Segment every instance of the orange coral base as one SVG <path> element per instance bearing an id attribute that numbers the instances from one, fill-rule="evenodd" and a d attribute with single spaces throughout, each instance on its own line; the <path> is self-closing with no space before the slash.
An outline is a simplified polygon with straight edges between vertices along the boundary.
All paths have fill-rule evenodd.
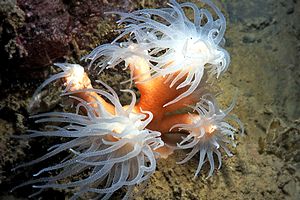
<path id="1" fill-rule="evenodd" d="M 158 131 L 162 134 L 170 133 L 170 129 L 176 124 L 187 124 L 191 123 L 190 117 L 187 113 L 183 114 L 173 113 L 179 110 L 198 101 L 197 97 L 199 96 L 197 92 L 184 98 L 177 102 L 165 107 L 163 106 L 172 100 L 173 100 L 188 89 L 188 87 L 177 89 L 175 88 L 186 78 L 184 77 L 178 81 L 173 87 L 169 87 L 171 79 L 167 82 L 167 77 L 161 77 L 151 78 L 148 67 L 138 68 L 131 65 L 130 68 L 133 73 L 134 80 L 138 89 L 140 92 L 141 96 L 134 108 L 135 112 L 150 111 L 153 115 L 153 119 L 147 128 L 151 130 Z M 102 104 L 110 113 L 114 113 L 115 109 L 113 105 L 107 102 L 97 93 L 92 91 L 87 91 L 83 92 L 77 92 L 72 94 L 86 101 L 92 103 L 90 106 L 97 106 L 97 104 L 92 104 L 96 100 Z M 81 80 L 79 80 L 81 87 L 76 86 L 76 88 L 71 88 L 68 90 L 73 91 L 93 88 L 86 72 Z M 173 152 L 172 148 L 166 146 L 156 150 L 161 153 L 162 157 L 166 157 Z M 142 66 L 147 66 L 144 62 Z M 179 131 L 175 129 L 171 131 Z M 162 137 L 166 139 L 170 137 Z M 123 107 L 129 106 L 127 105 Z"/>

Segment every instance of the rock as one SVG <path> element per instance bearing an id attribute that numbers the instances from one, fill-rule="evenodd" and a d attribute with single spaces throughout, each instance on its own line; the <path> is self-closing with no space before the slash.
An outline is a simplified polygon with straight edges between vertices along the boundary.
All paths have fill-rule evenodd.
<path id="1" fill-rule="evenodd" d="M 283 190 L 286 194 L 290 195 L 294 195 L 292 194 L 295 193 L 296 189 L 296 185 L 294 181 L 292 180 L 290 181 L 286 184 L 284 185 Z"/>
<path id="2" fill-rule="evenodd" d="M 242 40 L 244 44 L 245 43 L 253 43 L 257 40 L 256 39 L 254 35 L 247 35 L 245 36 L 244 36 Z"/>

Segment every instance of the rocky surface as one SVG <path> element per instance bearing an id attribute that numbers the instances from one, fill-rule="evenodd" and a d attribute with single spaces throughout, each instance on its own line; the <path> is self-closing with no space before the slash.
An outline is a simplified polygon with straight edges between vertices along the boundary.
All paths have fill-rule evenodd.
<path id="1" fill-rule="evenodd" d="M 229 104 L 237 88 L 239 93 L 237 105 L 233 111 L 245 125 L 246 137 L 238 137 L 238 147 L 232 150 L 235 156 L 230 158 L 224 157 L 222 167 L 212 178 L 206 179 L 207 167 L 198 178 L 192 179 L 198 162 L 196 157 L 183 166 L 175 163 L 183 158 L 187 152 L 177 152 L 167 159 L 158 161 L 157 170 L 142 193 L 137 195 L 136 199 L 281 199 L 298 199 L 300 195 L 300 109 L 299 105 L 300 93 L 300 65 L 299 61 L 300 51 L 300 25 L 298 21 L 300 14 L 300 2 L 296 0 L 237 1 L 215 0 L 225 14 L 228 21 L 228 28 L 226 34 L 226 47 L 230 53 L 232 59 L 230 67 L 219 83 L 224 93 L 218 99 L 224 107 Z M 118 10 L 128 11 L 144 7 L 160 7 L 159 1 L 134 1 L 116 0 L 112 1 L 98 0 L 79 1 L 67 0 L 44 1 L 32 0 L 26 1 L 0 0 L 0 58 L 1 64 L 0 87 L 2 92 L 0 102 L 0 199 L 25 199 L 33 192 L 30 187 L 23 188 L 12 193 L 8 192 L 13 186 L 30 179 L 31 175 L 50 162 L 40 164 L 21 170 L 11 172 L 10 169 L 23 162 L 29 161 L 43 154 L 49 146 L 57 141 L 42 139 L 26 141 L 14 139 L 10 136 L 24 134 L 25 130 L 38 128 L 28 117 L 27 105 L 34 90 L 48 74 L 52 63 L 65 60 L 79 62 L 79 58 L 98 44 L 111 41 L 116 34 L 115 30 L 114 18 L 105 16 L 103 11 Z M 62 109 L 57 100 L 57 86 L 51 86 L 43 103 L 43 110 Z M 39 195 L 39 199 L 66 199 L 71 193 L 55 190 L 48 190 Z M 119 71 L 111 71 L 101 75 L 102 79 L 107 80 L 117 88 L 121 77 L 127 73 L 115 75 Z"/>

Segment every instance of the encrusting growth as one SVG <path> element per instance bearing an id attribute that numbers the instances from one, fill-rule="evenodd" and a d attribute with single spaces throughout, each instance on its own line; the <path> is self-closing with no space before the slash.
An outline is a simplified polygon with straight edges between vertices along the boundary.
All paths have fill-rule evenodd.
<path id="1" fill-rule="evenodd" d="M 211 89 L 211 80 L 219 77 L 227 68 L 229 64 L 229 54 L 220 46 L 224 41 L 224 36 L 226 25 L 224 16 L 216 6 L 209 0 L 204 1 L 216 15 L 216 20 L 207 8 L 198 8 L 194 3 L 186 3 L 178 4 L 175 0 L 171 0 L 168 8 L 139 10 L 131 13 L 115 13 L 121 17 L 118 23 L 125 25 L 120 35 L 110 44 L 103 44 L 93 50 L 90 54 L 85 56 L 83 60 L 90 61 L 89 67 L 99 68 L 99 73 L 103 70 L 124 65 L 131 73 L 130 81 L 134 82 L 141 95 L 138 101 L 133 91 L 127 90 L 122 91 L 131 93 L 133 99 L 129 105 L 121 105 L 119 98 L 114 90 L 101 81 L 95 81 L 105 89 L 94 89 L 88 76 L 83 67 L 77 64 L 61 63 L 54 64 L 63 71 L 46 80 L 35 92 L 30 106 L 38 104 L 40 98 L 39 94 L 46 85 L 58 79 L 63 80 L 65 87 L 62 95 L 70 98 L 76 106 L 75 113 L 52 112 L 33 116 L 37 123 L 48 123 L 46 131 L 29 131 L 28 138 L 43 136 L 69 138 L 67 142 L 56 145 L 50 148 L 48 153 L 40 158 L 17 167 L 23 167 L 43 161 L 68 150 L 70 155 L 57 164 L 43 169 L 34 176 L 39 176 L 46 172 L 53 172 L 53 176 L 40 178 L 30 181 L 19 186 L 31 185 L 42 190 L 46 188 L 76 189 L 72 199 L 83 198 L 88 194 L 92 194 L 95 199 L 109 199 L 119 188 L 128 188 L 124 198 L 129 198 L 132 194 L 133 187 L 147 179 L 155 172 L 156 160 L 160 158 L 167 158 L 174 150 L 191 149 L 186 157 L 177 164 L 185 163 L 199 153 L 199 164 L 194 176 L 197 176 L 206 160 L 210 165 L 209 177 L 215 169 L 214 154 L 218 160 L 218 170 L 221 166 L 221 152 L 224 151 L 228 156 L 232 156 L 227 145 L 236 146 L 233 141 L 238 130 L 227 121 L 227 118 L 239 126 L 243 134 L 243 126 L 237 118 L 229 115 L 234 105 L 235 99 L 229 108 L 224 110 L 220 109 Z M 191 9 L 194 13 L 192 21 L 185 14 L 185 9 Z M 82 178 L 76 180 L 70 178 L 75 175 Z M 175 137 L 179 133 L 182 137 Z"/>

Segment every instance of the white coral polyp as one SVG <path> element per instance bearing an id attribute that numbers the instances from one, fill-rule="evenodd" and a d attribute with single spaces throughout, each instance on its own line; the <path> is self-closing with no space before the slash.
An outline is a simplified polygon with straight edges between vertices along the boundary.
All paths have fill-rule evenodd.
<path id="1" fill-rule="evenodd" d="M 113 44 L 107 44 L 101 45 L 96 48 L 89 54 L 83 57 L 82 60 L 90 60 L 89 68 L 91 68 L 96 61 L 95 69 L 100 68 L 99 73 L 105 69 L 113 68 L 122 62 L 125 61 L 125 70 L 129 64 L 135 64 L 134 62 L 135 60 L 140 58 L 142 59 L 147 55 L 147 51 L 143 50 L 144 49 L 139 48 L 139 46 L 131 42 L 121 42 L 123 43 Z"/>
<path id="2" fill-rule="evenodd" d="M 36 107 L 40 106 L 41 98 L 41 94 L 40 94 L 43 89 L 52 82 L 56 81 L 64 77 L 65 81 L 64 87 L 65 86 L 64 92 L 68 91 L 72 86 L 72 90 L 81 89 L 82 85 L 81 80 L 83 80 L 84 74 L 85 76 L 84 68 L 81 66 L 77 64 L 63 63 L 54 63 L 54 67 L 55 66 L 59 67 L 62 71 L 52 76 L 44 81 L 35 91 L 33 95 L 29 106 L 29 110 L 30 112 L 34 111 L 35 107 Z"/>
<path id="3" fill-rule="evenodd" d="M 84 76 L 84 68 L 81 66 L 77 64 L 63 63 L 54 63 L 54 67 L 55 66 L 59 67 L 62 71 L 62 72 L 56 74 L 47 79 L 38 87 L 33 95 L 33 98 L 35 98 L 42 89 L 50 83 L 59 79 L 64 78 L 66 79 L 65 84 L 66 88 L 65 91 L 66 91 L 73 85 L 80 85 L 80 83 L 78 83 L 78 80 L 82 80 Z"/>
<path id="4" fill-rule="evenodd" d="M 47 172 L 51 172 L 56 175 L 49 177 L 41 178 L 24 184 L 35 184 L 34 188 L 60 188 L 58 189 L 75 188 L 77 191 L 72 198 L 75 199 L 88 193 L 97 193 L 96 199 L 107 199 L 117 190 L 123 187 L 127 187 L 128 191 L 124 197 L 128 197 L 133 186 L 140 183 L 151 175 L 155 171 L 156 165 L 156 159 L 159 155 L 154 150 L 164 145 L 159 132 L 149 130 L 145 128 L 152 119 L 152 113 L 145 111 L 140 111 L 143 113 L 136 113 L 133 109 L 136 102 L 135 93 L 128 91 L 133 95 L 133 99 L 130 105 L 125 108 L 122 107 L 116 94 L 109 86 L 105 85 L 110 93 L 101 90 L 89 89 L 75 92 L 96 92 L 100 95 L 107 98 L 115 107 L 115 113 L 108 112 L 102 104 L 96 100 L 92 102 L 85 102 L 84 100 L 74 97 L 80 102 L 77 107 L 77 111 L 84 110 L 87 114 L 54 112 L 50 113 L 36 115 L 37 123 L 45 123 L 59 122 L 66 125 L 62 127 L 54 126 L 47 126 L 51 130 L 45 131 L 31 131 L 30 137 L 37 137 L 41 136 L 69 138 L 68 142 L 58 144 L 50 148 L 47 154 L 29 163 L 19 166 L 20 167 L 27 166 L 50 158 L 62 152 L 69 150 L 72 154 L 57 164 L 43 169 L 34 176 Z M 78 180 L 72 181 L 74 176 L 79 176 Z"/>
<path id="5" fill-rule="evenodd" d="M 227 69 L 230 61 L 229 55 L 226 50 L 219 45 L 225 39 L 223 38 L 226 27 L 226 22 L 224 16 L 221 12 L 211 1 L 207 0 L 203 1 L 210 6 L 217 16 L 215 20 L 212 15 L 207 9 L 199 8 L 194 3 L 186 3 L 178 4 L 175 0 L 171 0 L 170 8 L 154 9 L 146 9 L 135 11 L 131 13 L 115 13 L 122 16 L 118 23 L 126 25 L 119 37 L 114 40 L 111 45 L 102 45 L 96 48 L 91 54 L 86 56 L 85 59 L 90 59 L 92 63 L 97 59 L 101 57 L 105 57 L 114 62 L 106 62 L 100 61 L 102 67 L 112 64 L 114 66 L 121 61 L 126 59 L 131 56 L 139 56 L 148 61 L 148 62 L 156 76 L 171 76 L 169 80 L 173 80 L 169 83 L 171 88 L 177 83 L 176 89 L 187 87 L 188 89 L 182 94 L 165 105 L 166 106 L 176 102 L 189 95 L 197 88 L 206 70 L 208 71 L 210 76 L 218 76 Z M 184 10 L 185 8 L 193 10 L 194 14 L 193 21 L 186 17 Z M 129 34 L 129 42 L 117 43 L 121 38 Z M 137 51 L 132 51 L 131 45 L 121 45 L 126 43 L 135 44 Z M 110 51 L 113 45 L 115 51 Z"/>
<path id="6" fill-rule="evenodd" d="M 213 154 L 217 155 L 219 165 L 217 169 L 220 169 L 222 162 L 220 149 L 224 150 L 228 156 L 232 156 L 232 153 L 228 150 L 227 145 L 229 144 L 235 147 L 237 145 L 232 141 L 235 139 L 234 136 L 237 130 L 227 122 L 225 121 L 225 117 L 233 119 L 240 127 L 243 135 L 243 126 L 240 121 L 236 118 L 232 116 L 228 116 L 228 113 L 233 109 L 234 103 L 227 109 L 223 111 L 224 110 L 219 109 L 213 96 L 211 99 L 205 99 L 198 103 L 194 109 L 197 111 L 197 114 L 190 114 L 190 119 L 191 123 L 187 124 L 176 124 L 173 128 L 177 127 L 181 130 L 189 131 L 189 135 L 186 137 L 177 145 L 179 149 L 192 149 L 188 154 L 186 158 L 178 163 L 181 164 L 185 163 L 188 161 L 198 153 L 199 153 L 199 163 L 196 171 L 194 176 L 197 176 L 206 160 L 210 163 L 210 170 L 208 176 L 209 177 L 212 175 L 215 168 Z"/>

